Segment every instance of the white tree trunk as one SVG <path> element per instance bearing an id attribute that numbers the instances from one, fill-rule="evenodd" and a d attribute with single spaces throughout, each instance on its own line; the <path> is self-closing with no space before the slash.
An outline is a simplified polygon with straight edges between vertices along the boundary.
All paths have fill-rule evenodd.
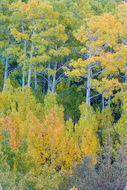
<path id="1" fill-rule="evenodd" d="M 90 102 L 91 88 L 91 81 L 90 81 L 92 77 L 92 71 L 91 64 L 89 64 L 88 69 L 87 83 L 86 96 L 86 104 L 89 104 L 90 106 L 91 100 Z M 89 58 L 93 57 L 92 56 L 92 50 L 90 46 L 89 51 Z"/>
<path id="2" fill-rule="evenodd" d="M 28 74 L 28 85 L 30 88 L 31 80 L 31 72 L 32 68 L 30 63 Z"/>
<path id="3" fill-rule="evenodd" d="M 91 84 L 90 82 L 91 78 L 91 69 L 89 65 L 88 72 L 87 83 L 86 96 L 86 104 L 89 104 L 90 106 L 90 98 Z"/>
<path id="4" fill-rule="evenodd" d="M 44 75 L 44 79 L 43 86 L 43 90 L 42 91 L 44 97 L 45 94 L 45 86 L 46 82 L 45 77 L 45 72 Z"/>
<path id="5" fill-rule="evenodd" d="M 34 72 L 35 76 L 35 88 L 37 91 L 37 74 L 38 73 Z"/>
<path id="6" fill-rule="evenodd" d="M 55 62 L 54 66 L 54 70 L 53 81 L 52 88 L 52 92 L 53 94 L 55 90 L 56 80 L 56 72 L 57 66 L 57 62 Z"/>
<path id="7" fill-rule="evenodd" d="M 31 80 L 31 74 L 32 68 L 32 64 L 31 62 L 29 66 L 28 77 L 28 85 L 30 88 Z M 32 41 L 31 54 L 30 59 L 32 59 L 33 55 L 34 46 Z"/>
<path id="8" fill-rule="evenodd" d="M 109 96 L 108 99 L 108 106 L 111 107 L 111 96 Z M 111 47 L 110 49 L 110 53 L 113 53 L 113 51 Z M 111 75 L 109 75 L 109 80 L 111 80 Z"/>
<path id="9" fill-rule="evenodd" d="M 22 89 L 24 89 L 25 83 L 25 75 L 24 71 L 25 61 L 25 57 L 24 59 L 23 69 L 22 80 Z M 24 56 L 26 56 L 26 40 L 24 38 Z"/>
<path id="10" fill-rule="evenodd" d="M 111 96 L 109 96 L 108 99 L 108 106 L 111 107 Z M 109 75 L 109 80 L 111 80 L 111 75 Z"/>
<path id="11" fill-rule="evenodd" d="M 31 80 L 31 74 L 32 68 L 32 64 L 31 62 L 29 66 L 28 77 L 28 85 L 30 88 Z M 31 52 L 30 59 L 32 59 L 34 50 L 34 44 L 32 40 Z M 35 34 L 35 30 L 33 28 L 33 36 Z M 35 21 L 33 21 L 33 26 L 35 26 Z"/>
<path id="12" fill-rule="evenodd" d="M 125 73 L 125 82 L 127 85 L 127 57 L 126 59 L 126 66 L 125 70 L 126 68 Z"/>
<path id="13" fill-rule="evenodd" d="M 105 103 L 104 92 L 102 92 L 102 112 L 104 112 L 105 107 Z"/>
<path id="14" fill-rule="evenodd" d="M 4 78 L 3 91 L 5 91 L 6 87 L 6 80 L 8 76 L 8 65 L 9 57 L 7 55 L 6 58 L 5 65 Z M 8 50 L 10 43 L 10 39 L 8 35 L 8 43 L 7 48 Z"/>
<path id="15" fill-rule="evenodd" d="M 22 79 L 22 91 L 24 89 L 25 83 L 25 78 L 24 69 L 23 67 Z"/>
<path id="16" fill-rule="evenodd" d="M 48 90 L 50 90 L 50 73 L 48 71 Z M 48 63 L 48 69 L 50 69 L 50 63 Z"/>
<path id="17" fill-rule="evenodd" d="M 108 106 L 111 107 L 111 96 L 109 96 L 108 99 Z"/>
<path id="18" fill-rule="evenodd" d="M 23 68 L 22 79 L 22 89 L 24 89 L 25 83 L 25 76 L 24 67 L 26 63 L 25 56 L 26 58 L 26 39 L 24 39 L 24 57 L 25 55 L 24 60 Z M 23 34 L 25 34 L 24 27 L 22 25 L 22 30 Z"/>
<path id="19" fill-rule="evenodd" d="M 5 91 L 6 85 L 6 80 L 8 76 L 8 62 L 9 58 L 7 57 L 6 56 L 5 69 L 4 76 L 4 80 L 3 91 Z"/>

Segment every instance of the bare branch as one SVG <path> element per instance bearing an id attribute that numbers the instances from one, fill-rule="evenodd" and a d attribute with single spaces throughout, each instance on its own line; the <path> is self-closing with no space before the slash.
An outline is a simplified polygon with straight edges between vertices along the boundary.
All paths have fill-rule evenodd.
<path id="1" fill-rule="evenodd" d="M 90 96 L 90 100 L 93 98 L 98 97 L 96 96 L 102 95 L 102 94 L 104 91 L 100 93 L 92 96 L 91 98 Z"/>

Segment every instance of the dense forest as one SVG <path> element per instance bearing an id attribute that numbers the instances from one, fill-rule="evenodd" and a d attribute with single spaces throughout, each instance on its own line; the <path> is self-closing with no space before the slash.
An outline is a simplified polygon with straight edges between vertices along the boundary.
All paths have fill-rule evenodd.
<path id="1" fill-rule="evenodd" d="M 127 190 L 127 2 L 120 0 L 0 0 L 0 189 L 4 190 Z"/>

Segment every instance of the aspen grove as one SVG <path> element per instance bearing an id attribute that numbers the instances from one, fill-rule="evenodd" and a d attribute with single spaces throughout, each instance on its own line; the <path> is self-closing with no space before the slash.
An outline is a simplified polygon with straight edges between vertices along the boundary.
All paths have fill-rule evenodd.
<path id="1" fill-rule="evenodd" d="M 126 190 L 127 186 L 127 2 L 122 0 L 0 0 L 0 189 L 5 190 L 116 190 Z"/>

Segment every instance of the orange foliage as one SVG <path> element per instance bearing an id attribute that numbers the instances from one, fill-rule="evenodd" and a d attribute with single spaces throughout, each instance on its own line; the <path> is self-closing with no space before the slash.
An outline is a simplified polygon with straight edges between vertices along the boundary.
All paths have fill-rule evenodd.
<path id="1" fill-rule="evenodd" d="M 21 120 L 18 120 L 17 115 L 18 117 L 18 113 L 15 112 L 15 113 L 12 112 L 10 116 L 5 118 L 6 119 L 2 119 L 1 122 L 1 130 L 5 128 L 5 127 L 8 128 L 11 134 L 10 143 L 13 151 L 18 151 L 18 149 L 21 144 L 20 130 Z"/>
<path id="2" fill-rule="evenodd" d="M 42 155 L 43 160 L 46 160 L 53 164 L 57 168 L 61 168 L 61 166 L 63 170 L 66 170 L 68 168 L 72 168 L 70 167 L 74 164 L 72 163 L 79 161 L 81 157 L 79 148 L 75 143 L 72 137 L 71 138 L 65 134 L 65 132 L 66 128 L 64 126 L 60 121 L 55 112 L 51 109 L 50 113 L 47 115 L 43 125 L 44 130 L 43 134 L 43 138 Z"/>

